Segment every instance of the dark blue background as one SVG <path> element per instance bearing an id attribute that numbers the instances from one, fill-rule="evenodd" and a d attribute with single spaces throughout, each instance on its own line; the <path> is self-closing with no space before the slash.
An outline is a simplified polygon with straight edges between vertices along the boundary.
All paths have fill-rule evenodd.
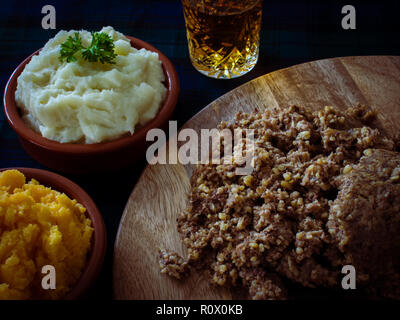
<path id="1" fill-rule="evenodd" d="M 208 78 L 195 71 L 189 62 L 183 14 L 180 1 L 101 1 L 49 1 L 6 1 L 0 7 L 0 87 L 4 89 L 7 80 L 16 66 L 27 56 L 44 45 L 46 41 L 60 29 L 76 29 L 99 30 L 102 26 L 111 25 L 117 30 L 149 42 L 158 48 L 172 60 L 179 74 L 181 85 L 181 92 L 174 116 L 181 125 L 210 102 L 232 89 L 256 77 L 275 70 L 311 60 L 348 55 L 400 55 L 399 23 L 400 1 L 263 1 L 263 25 L 262 29 L 259 61 L 254 70 L 241 78 L 230 80 L 216 80 Z M 91 195 L 103 214 L 108 233 L 108 248 L 103 271 L 90 297 L 103 298 L 110 298 L 112 293 L 112 279 L 111 274 L 113 245 L 120 218 L 125 204 L 146 162 L 142 162 L 124 172 L 86 176 L 66 175 L 81 186 Z M 8 125 L 1 110 L 0 115 L 0 167 L 20 166 L 31 167 L 42 167 L 29 157 L 20 146 L 15 134 Z M 341 27 L 341 8 L 347 4 L 355 5 L 357 12 L 357 29 L 345 31 Z M 57 13 L 56 30 L 42 30 L 41 25 L 41 7 L 47 4 L 54 5 Z"/>

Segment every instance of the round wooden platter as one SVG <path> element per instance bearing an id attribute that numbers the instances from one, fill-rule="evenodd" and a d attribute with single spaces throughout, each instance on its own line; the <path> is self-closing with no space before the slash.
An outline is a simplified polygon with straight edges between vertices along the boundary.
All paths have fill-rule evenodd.
<path id="1" fill-rule="evenodd" d="M 220 121 L 232 119 L 238 111 L 250 112 L 256 108 L 260 110 L 275 106 L 303 105 L 316 110 L 328 105 L 341 109 L 361 103 L 378 111 L 377 127 L 389 136 L 395 136 L 400 130 L 400 57 L 388 56 L 367 56 L 365 57 L 350 57 L 322 60 L 303 64 L 270 73 L 247 83 L 222 96 L 210 104 L 185 124 L 184 128 L 192 128 L 197 131 L 203 128 L 215 128 Z M 147 166 L 130 196 L 121 220 L 115 244 L 113 271 L 114 298 L 119 299 L 227 299 L 235 297 L 235 293 L 212 286 L 203 274 L 193 273 L 183 281 L 176 280 L 160 273 L 158 261 L 158 252 L 159 248 L 175 251 L 185 257 L 187 253 L 177 230 L 176 217 L 185 209 L 190 183 L 191 166 L 160 164 Z"/>

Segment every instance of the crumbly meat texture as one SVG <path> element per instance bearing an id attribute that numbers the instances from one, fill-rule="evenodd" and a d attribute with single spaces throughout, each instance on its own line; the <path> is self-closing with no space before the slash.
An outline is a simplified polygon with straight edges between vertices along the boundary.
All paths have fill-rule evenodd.
<path id="1" fill-rule="evenodd" d="M 386 296 L 391 298 L 400 297 L 400 169 L 400 153 L 379 149 L 364 150 L 365 155 L 360 159 L 359 164 L 353 166 L 349 172 L 338 177 L 337 184 L 340 190 L 337 198 L 331 206 L 327 225 L 329 233 L 338 245 L 341 252 L 345 253 L 347 259 L 346 263 L 354 266 L 357 271 L 357 283 L 367 283 L 372 281 L 375 285 L 370 288 L 374 295 Z"/>
<path id="2" fill-rule="evenodd" d="M 339 177 L 348 173 L 359 161 L 365 150 L 378 149 L 395 150 L 395 143 L 382 135 L 378 130 L 363 124 L 371 121 L 372 114 L 364 107 L 359 105 L 343 113 L 332 107 L 326 107 L 314 113 L 304 107 L 268 108 L 262 112 L 256 111 L 250 114 L 238 113 L 232 123 L 222 122 L 218 128 L 233 130 L 237 128 L 254 130 L 255 147 L 253 160 L 254 169 L 250 175 L 244 176 L 236 175 L 235 170 L 239 165 L 234 157 L 231 164 L 218 164 L 197 165 L 192 174 L 188 208 L 178 217 L 178 229 L 188 250 L 188 257 L 184 260 L 175 253 L 160 251 L 160 262 L 161 272 L 178 278 L 193 267 L 207 270 L 213 283 L 220 286 L 245 286 L 251 299 L 286 299 L 287 291 L 282 282 L 293 281 L 307 287 L 340 287 L 341 267 L 349 261 L 345 248 L 339 245 L 343 234 L 335 230 L 341 226 L 332 224 L 336 218 L 332 210 L 332 204 L 340 205 L 340 197 L 336 199 L 341 185 Z"/>

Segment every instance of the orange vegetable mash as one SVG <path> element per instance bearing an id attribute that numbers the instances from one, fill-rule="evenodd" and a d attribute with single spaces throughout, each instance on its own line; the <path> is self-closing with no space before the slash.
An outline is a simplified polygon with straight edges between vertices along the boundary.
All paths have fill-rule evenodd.
<path id="1" fill-rule="evenodd" d="M 26 177 L 18 170 L 8 170 L 0 173 L 0 299 L 56 299 L 63 298 L 70 290 L 78 280 L 86 263 L 87 255 L 90 248 L 93 230 L 90 219 L 85 216 L 86 209 L 75 200 L 71 200 L 67 195 L 43 186 L 33 179 L 26 184 Z M 42 288 L 42 279 L 47 274 L 42 274 L 42 268 L 46 265 L 54 266 L 56 273 L 56 288 L 46 290 Z"/>

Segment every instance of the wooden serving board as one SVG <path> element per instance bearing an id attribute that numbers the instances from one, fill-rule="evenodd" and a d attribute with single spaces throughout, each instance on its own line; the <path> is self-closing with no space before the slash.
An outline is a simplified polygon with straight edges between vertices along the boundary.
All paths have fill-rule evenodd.
<path id="1" fill-rule="evenodd" d="M 262 76 L 235 89 L 217 99 L 186 123 L 184 127 L 192 128 L 198 131 L 202 128 L 214 128 L 222 120 L 231 120 L 237 111 L 249 112 L 256 108 L 260 110 L 274 106 L 303 105 L 315 110 L 329 105 L 342 109 L 346 106 L 352 106 L 359 102 L 377 110 L 378 114 L 377 126 L 389 136 L 395 136 L 400 130 L 400 57 L 388 56 L 368 56 L 366 57 L 351 57 L 322 60 L 298 65 Z M 121 220 L 115 244 L 113 275 L 114 297 L 118 299 L 227 299 L 232 298 L 231 292 L 213 287 L 201 274 L 192 273 L 190 277 L 183 281 L 178 281 L 160 273 L 158 262 L 158 249 L 163 248 L 177 252 L 185 258 L 186 250 L 177 231 L 176 217 L 186 207 L 191 166 L 173 165 L 148 165 L 129 198 Z"/>

